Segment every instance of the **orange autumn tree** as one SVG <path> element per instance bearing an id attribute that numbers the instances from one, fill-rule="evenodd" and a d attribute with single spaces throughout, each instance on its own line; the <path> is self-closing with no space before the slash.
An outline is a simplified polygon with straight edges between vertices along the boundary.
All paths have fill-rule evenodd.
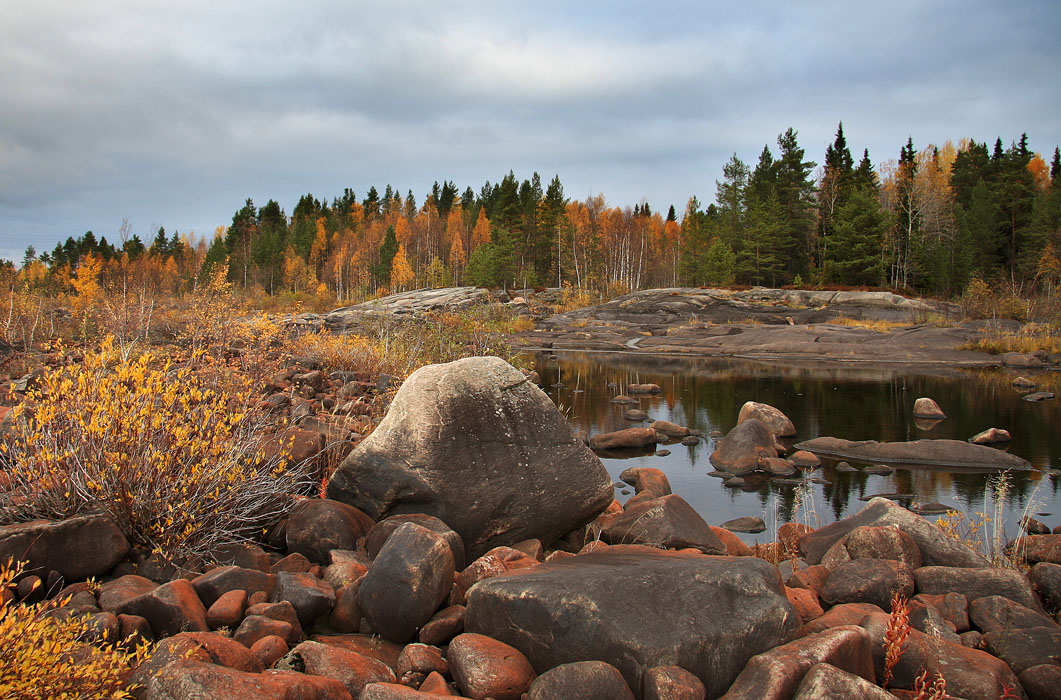
<path id="1" fill-rule="evenodd" d="M 398 250 L 393 259 L 391 269 L 390 282 L 392 291 L 402 291 L 408 283 L 412 281 L 415 276 L 406 254 L 404 244 L 399 244 Z"/>

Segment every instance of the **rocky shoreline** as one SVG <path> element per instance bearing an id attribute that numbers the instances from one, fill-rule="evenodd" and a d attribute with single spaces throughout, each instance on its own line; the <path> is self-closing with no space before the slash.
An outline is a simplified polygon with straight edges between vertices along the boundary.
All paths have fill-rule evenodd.
<path id="1" fill-rule="evenodd" d="M 1031 568 L 1000 567 L 926 519 L 884 499 L 873 499 L 860 512 L 817 530 L 792 522 L 779 528 L 776 542 L 752 550 L 725 527 L 706 523 L 654 468 L 633 469 L 622 476 L 637 492 L 624 506 L 613 500 L 613 485 L 599 460 L 529 377 L 496 358 L 473 358 L 419 369 L 398 390 L 382 423 L 347 456 L 328 484 L 326 498 L 301 498 L 266 540 L 216 551 L 213 563 L 175 570 L 131 546 L 114 524 L 102 516 L 0 526 L 0 556 L 28 559 L 28 572 L 9 595 L 29 604 L 46 595 L 67 603 L 54 614 L 90 616 L 93 639 L 158 639 L 155 654 L 131 676 L 142 700 L 231 699 L 373 700 L 452 697 L 541 700 L 567 698 L 913 698 L 918 678 L 943 677 L 948 698 L 1053 698 L 1061 684 L 1061 534 L 1027 535 L 1014 545 Z M 752 407 L 711 458 L 737 473 L 769 468 L 781 458 L 775 444 L 789 427 L 767 407 Z M 888 656 L 886 642 L 898 624 L 908 636 Z M 673 438 L 682 426 L 636 428 Z M 793 466 L 817 456 L 787 455 Z"/>

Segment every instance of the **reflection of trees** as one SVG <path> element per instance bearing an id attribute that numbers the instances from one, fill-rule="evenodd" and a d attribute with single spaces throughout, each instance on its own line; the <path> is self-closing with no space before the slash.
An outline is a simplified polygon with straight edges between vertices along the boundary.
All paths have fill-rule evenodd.
<path id="1" fill-rule="evenodd" d="M 638 425 L 622 418 L 627 406 L 610 403 L 630 383 L 657 383 L 664 391 L 658 396 L 634 396 L 651 418 L 668 420 L 707 433 L 713 430 L 729 431 L 735 424 L 740 407 L 749 399 L 771 404 L 791 417 L 802 439 L 826 435 L 850 439 L 913 440 L 927 437 L 964 439 L 988 427 L 1006 428 L 1015 436 L 1009 450 L 1040 467 L 1061 466 L 1061 441 L 1055 435 L 1061 422 L 1061 402 L 1023 402 L 1011 385 L 1014 375 L 1008 372 L 897 368 L 801 366 L 797 363 L 736 361 L 722 358 L 678 358 L 639 354 L 559 353 L 554 361 L 539 352 L 534 359 L 546 392 L 571 418 L 575 429 L 591 434 Z M 889 477 L 870 477 L 860 472 L 836 474 L 829 462 L 820 474 L 832 483 L 814 487 L 819 508 L 825 502 L 835 519 L 860 506 L 856 499 L 871 492 L 895 491 L 916 493 L 921 501 L 955 502 L 965 510 L 982 510 L 987 474 L 901 469 Z M 772 487 L 765 482 L 743 490 L 725 489 L 718 480 L 707 478 L 704 488 L 726 492 L 730 500 L 748 499 L 751 492 L 763 508 L 776 496 L 781 518 L 792 518 L 792 487 Z M 1007 506 L 1022 508 L 1030 498 L 1043 497 L 1051 503 L 1057 498 L 1058 479 L 1041 480 L 1020 475 L 1014 479 Z M 916 427 L 912 418 L 913 401 L 920 396 L 934 397 L 949 417 L 927 432 Z M 700 474 L 711 468 L 706 459 L 713 447 L 707 439 L 697 447 L 667 446 Z M 1043 373 L 1034 378 L 1048 390 L 1061 390 L 1061 373 Z"/>

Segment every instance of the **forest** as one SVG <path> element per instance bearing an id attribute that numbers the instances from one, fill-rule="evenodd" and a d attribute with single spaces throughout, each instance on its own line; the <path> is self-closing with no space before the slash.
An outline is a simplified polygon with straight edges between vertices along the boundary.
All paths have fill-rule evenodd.
<path id="1" fill-rule="evenodd" d="M 545 184 L 537 172 L 520 182 L 511 171 L 498 182 L 462 190 L 450 180 L 437 181 L 422 201 L 387 184 L 382 193 L 373 185 L 361 198 L 349 187 L 330 200 L 303 194 L 289 214 L 272 198 L 260 207 L 248 198 L 230 220 L 207 236 L 158 230 L 141 237 L 124 224 L 112 242 L 89 231 L 39 255 L 31 246 L 17 270 L 9 261 L 2 272 L 11 286 L 44 294 L 77 296 L 87 290 L 135 286 L 169 294 L 192 292 L 222 265 L 233 288 L 255 295 L 305 295 L 340 303 L 404 289 L 458 285 L 517 287 L 568 285 L 608 296 L 651 287 L 744 285 L 877 287 L 942 297 L 959 295 L 973 279 L 1008 285 L 1025 292 L 1061 283 L 1061 154 L 1055 147 L 1051 163 L 1029 150 L 1027 134 L 1005 147 L 999 137 L 992 146 L 967 139 L 915 149 L 912 138 L 898 149 L 898 157 L 874 164 L 865 149 L 856 162 L 840 124 L 820 164 L 808 158 L 793 129 L 788 129 L 750 165 L 734 155 L 725 165 L 709 205 L 694 196 L 681 209 L 654 210 L 646 200 L 627 206 L 610 205 L 601 193 L 581 201 L 568 198 L 558 175 Z"/>

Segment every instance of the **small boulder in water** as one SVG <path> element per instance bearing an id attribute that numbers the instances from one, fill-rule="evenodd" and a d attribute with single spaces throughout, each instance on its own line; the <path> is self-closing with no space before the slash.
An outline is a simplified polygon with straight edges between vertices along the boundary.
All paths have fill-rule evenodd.
<path id="1" fill-rule="evenodd" d="M 738 425 L 750 419 L 757 419 L 775 436 L 787 437 L 796 435 L 796 430 L 791 420 L 780 410 L 767 404 L 750 401 L 744 404 L 740 410 L 738 417 Z"/>
<path id="2" fill-rule="evenodd" d="M 662 389 L 659 385 L 651 383 L 647 383 L 643 384 L 630 384 L 626 387 L 629 394 L 658 394 L 662 393 Z"/>
<path id="3" fill-rule="evenodd" d="M 915 401 L 913 414 L 915 418 L 944 419 L 946 415 L 932 398 L 922 397 Z"/>
<path id="4" fill-rule="evenodd" d="M 1002 443 L 1011 441 L 1011 436 L 1009 432 L 1003 429 L 993 428 L 989 428 L 970 438 L 968 442 L 975 444 L 984 445 Z"/>

